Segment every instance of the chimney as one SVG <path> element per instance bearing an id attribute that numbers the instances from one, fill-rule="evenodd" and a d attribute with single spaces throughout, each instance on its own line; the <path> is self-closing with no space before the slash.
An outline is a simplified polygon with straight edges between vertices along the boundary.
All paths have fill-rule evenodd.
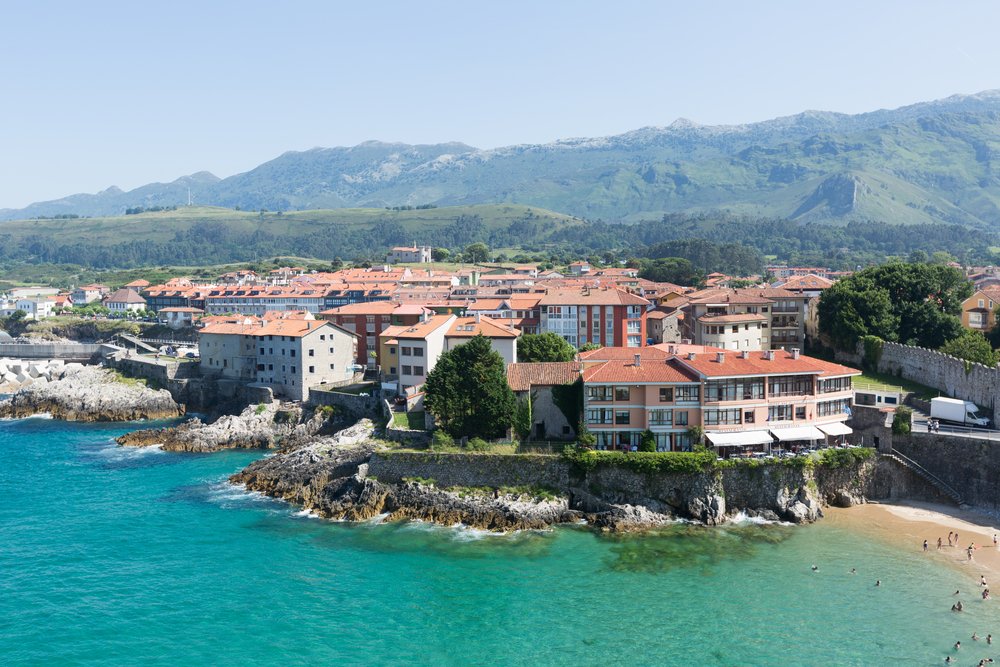
<path id="1" fill-rule="evenodd" d="M 724 363 L 725 359 L 725 353 L 723 352 L 717 352 L 716 357 L 716 361 L 719 363 Z"/>
<path id="2" fill-rule="evenodd" d="M 682 339 L 681 344 L 684 345 L 690 345 L 692 344 L 692 340 L 690 339 Z"/>
<path id="3" fill-rule="evenodd" d="M 641 354 L 636 353 L 638 354 L 634 354 L 634 366 L 639 367 L 637 366 L 641 366 Z"/>
<path id="4" fill-rule="evenodd" d="M 768 361 L 773 360 L 773 351 L 771 350 L 765 350 L 763 353 L 763 359 Z"/>
<path id="5" fill-rule="evenodd" d="M 475 314 L 475 321 L 477 324 L 481 322 L 481 312 L 477 311 Z"/>
<path id="6" fill-rule="evenodd" d="M 791 348 L 790 353 L 791 351 L 791 358 L 794 360 L 798 359 L 800 355 L 800 349 L 798 348 Z"/>
<path id="7" fill-rule="evenodd" d="M 671 354 L 675 354 L 676 352 L 676 347 L 672 344 L 668 346 L 668 353 Z"/>
<path id="8" fill-rule="evenodd" d="M 687 354 L 687 358 L 690 362 L 691 361 L 695 360 L 696 355 L 694 352 L 690 352 Z"/>
<path id="9" fill-rule="evenodd" d="M 740 358 L 743 359 L 748 359 L 749 357 L 749 352 L 745 350 L 740 352 Z"/>

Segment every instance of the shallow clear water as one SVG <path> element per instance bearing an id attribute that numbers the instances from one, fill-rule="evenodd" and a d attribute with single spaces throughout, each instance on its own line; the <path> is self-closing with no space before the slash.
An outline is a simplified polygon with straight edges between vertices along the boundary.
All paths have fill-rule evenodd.
<path id="1" fill-rule="evenodd" d="M 657 537 L 603 538 L 574 529 L 500 537 L 421 525 L 346 525 L 311 519 L 296 508 L 230 487 L 223 480 L 260 453 L 179 454 L 117 448 L 110 439 L 129 427 L 69 424 L 42 419 L 0 422 L 0 663 L 7 665 L 243 665 L 247 664 L 592 665 L 821 665 L 940 664 L 957 638 L 963 641 L 961 665 L 995 653 L 969 638 L 972 632 L 1000 634 L 999 602 L 981 602 L 968 574 L 828 523 L 805 527 L 750 525 L 713 529 L 681 525 Z M 950 613 L 955 588 L 968 589 L 965 614 Z"/>

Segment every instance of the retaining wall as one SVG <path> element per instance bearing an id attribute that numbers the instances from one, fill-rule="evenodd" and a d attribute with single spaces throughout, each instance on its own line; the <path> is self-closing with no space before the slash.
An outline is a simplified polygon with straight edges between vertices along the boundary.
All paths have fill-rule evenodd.
<path id="1" fill-rule="evenodd" d="M 1000 510 L 1000 442 L 963 437 L 941 433 L 915 432 L 904 436 L 894 436 L 894 447 L 906 456 L 912 459 L 959 492 L 965 502 L 977 507 L 994 511 Z"/>
<path id="2" fill-rule="evenodd" d="M 35 359 L 61 359 L 88 360 L 92 357 L 102 352 L 102 344 L 62 343 L 2 343 L 0 347 L 0 357 L 6 358 Z"/>

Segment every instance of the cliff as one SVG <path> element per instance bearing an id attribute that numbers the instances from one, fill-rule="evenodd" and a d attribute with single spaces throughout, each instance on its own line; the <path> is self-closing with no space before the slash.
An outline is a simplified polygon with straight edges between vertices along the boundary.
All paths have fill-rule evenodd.
<path id="1" fill-rule="evenodd" d="M 20 389 L 11 397 L 0 402 L 0 417 L 21 418 L 41 413 L 50 413 L 54 418 L 70 421 L 128 421 L 177 417 L 184 414 L 184 407 L 175 402 L 168 391 L 150 388 L 141 382 L 124 378 L 112 371 L 100 367 L 67 365 L 58 380 L 41 383 L 37 381 Z"/>

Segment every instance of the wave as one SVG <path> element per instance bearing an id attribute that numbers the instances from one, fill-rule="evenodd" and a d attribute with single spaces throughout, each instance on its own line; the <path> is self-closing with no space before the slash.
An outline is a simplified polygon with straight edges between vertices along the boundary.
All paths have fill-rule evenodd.
<path id="1" fill-rule="evenodd" d="M 769 525 L 791 526 L 795 524 L 789 522 L 777 520 L 771 520 L 758 516 L 748 516 L 744 510 L 741 510 L 730 518 L 730 523 L 735 524 Z"/>

